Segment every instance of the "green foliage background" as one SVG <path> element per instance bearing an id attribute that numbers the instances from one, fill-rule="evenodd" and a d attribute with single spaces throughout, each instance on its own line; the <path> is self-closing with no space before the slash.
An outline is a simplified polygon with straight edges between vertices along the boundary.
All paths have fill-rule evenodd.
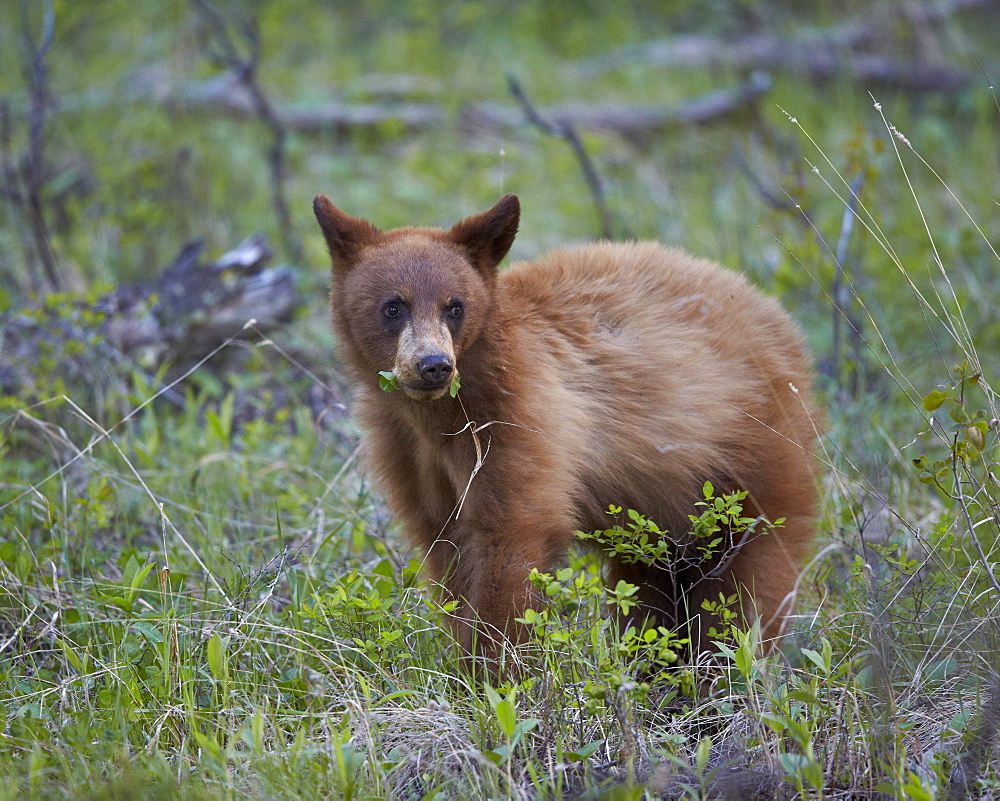
<path id="1" fill-rule="evenodd" d="M 414 560 L 358 468 L 358 434 L 350 420 L 326 322 L 326 254 L 310 208 L 316 193 L 381 226 L 447 225 L 513 191 L 521 195 L 524 221 L 511 258 L 527 260 L 561 244 L 594 238 L 599 229 L 591 196 L 567 144 L 532 129 L 469 132 L 460 113 L 470 103 L 508 102 L 507 74 L 517 76 L 538 104 L 563 102 L 675 104 L 745 77 L 725 69 L 661 69 L 638 62 L 588 78 L 579 62 L 644 40 L 690 33 L 739 38 L 756 29 L 793 36 L 861 12 L 896 34 L 881 45 L 886 55 L 907 59 L 917 47 L 898 3 L 671 2 L 268 2 L 220 4 L 232 19 L 257 17 L 263 48 L 260 80 L 274 102 L 298 108 L 329 102 L 385 102 L 372 87 L 372 74 L 414 76 L 408 98 L 440 105 L 445 123 L 416 133 L 393 121 L 372 128 L 289 135 L 287 194 L 304 257 L 297 266 L 306 307 L 290 327 L 241 351 L 228 372 L 199 369 L 181 384 L 183 410 L 158 401 L 121 420 L 157 391 L 139 375 L 92 392 L 39 365 L 41 396 L 0 399 L 0 776 L 0 797 L 555 797 L 573 791 L 672 797 L 670 770 L 694 788 L 705 784 L 733 741 L 809 798 L 880 789 L 900 799 L 941 797 L 979 726 L 981 693 L 996 642 L 998 463 L 995 384 L 998 364 L 1000 108 L 989 84 L 1000 76 L 1000 25 L 994 8 L 957 17 L 936 29 L 942 54 L 975 77 L 965 91 L 917 96 L 860 86 L 845 72 L 820 86 L 795 70 L 778 72 L 760 104 L 718 125 L 668 127 L 637 143 L 580 129 L 604 182 L 619 234 L 665 241 L 743 271 L 784 302 L 809 333 L 828 410 L 820 456 L 827 465 L 817 560 L 804 576 L 800 624 L 786 659 L 758 660 L 751 640 L 735 638 L 714 696 L 692 694 L 698 679 L 681 667 L 648 680 L 634 665 L 669 663 L 670 638 L 629 642 L 600 616 L 623 596 L 605 597 L 590 556 L 576 556 L 569 570 L 539 580 L 554 604 L 534 624 L 536 672 L 496 693 L 463 672 Z M 146 279 L 194 237 L 218 254 L 258 229 L 280 243 L 266 163 L 267 131 L 261 123 L 157 98 L 219 74 L 204 55 L 205 28 L 188 2 L 60 1 L 48 67 L 54 105 L 45 130 L 54 254 L 74 292 Z M 857 358 L 833 364 L 831 290 L 848 182 L 861 172 L 865 210 L 847 249 L 865 341 Z M 26 148 L 22 9 L 38 31 L 42 2 L 0 5 L 0 93 L 10 113 L 9 153 Z M 0 205 L 0 313 L 32 308 L 24 218 L 8 202 Z M 996 771 L 979 776 L 979 791 L 998 793 Z M 766 203 L 754 179 L 789 207 Z M 327 387 L 321 410 L 309 398 L 318 384 Z"/>

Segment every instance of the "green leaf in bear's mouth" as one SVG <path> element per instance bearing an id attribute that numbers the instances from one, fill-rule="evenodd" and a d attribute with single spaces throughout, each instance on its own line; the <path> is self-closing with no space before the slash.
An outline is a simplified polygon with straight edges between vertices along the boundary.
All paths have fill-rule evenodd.
<path id="1" fill-rule="evenodd" d="M 380 390 L 388 392 L 400 389 L 393 371 L 379 371 L 379 380 Z"/>

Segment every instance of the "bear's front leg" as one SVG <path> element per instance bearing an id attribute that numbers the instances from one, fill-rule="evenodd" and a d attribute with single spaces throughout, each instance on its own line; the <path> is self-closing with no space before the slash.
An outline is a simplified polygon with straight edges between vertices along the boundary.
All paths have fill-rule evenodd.
<path id="1" fill-rule="evenodd" d="M 527 634 L 523 625 L 516 622 L 528 607 L 538 607 L 544 600 L 535 596 L 529 577 L 532 569 L 545 571 L 564 557 L 572 535 L 573 527 L 569 517 L 550 503 L 541 504 L 526 491 L 512 494 L 509 500 L 501 500 L 505 494 L 485 499 L 479 496 L 470 508 L 468 498 L 460 516 L 440 539 L 449 541 L 436 543 L 443 556 L 451 551 L 453 556 L 444 571 L 444 586 L 448 594 L 459 602 L 451 621 L 454 634 L 465 652 L 496 658 L 504 641 L 522 642 Z"/>

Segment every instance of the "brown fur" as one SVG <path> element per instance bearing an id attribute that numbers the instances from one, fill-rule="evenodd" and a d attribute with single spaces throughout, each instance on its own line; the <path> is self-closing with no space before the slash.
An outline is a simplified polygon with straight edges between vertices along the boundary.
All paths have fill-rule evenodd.
<path id="1" fill-rule="evenodd" d="M 671 627 L 690 622 L 698 651 L 708 649 L 707 628 L 714 622 L 701 609 L 701 601 L 740 591 L 745 622 L 760 617 L 767 638 L 779 637 L 810 537 L 815 493 L 810 369 L 799 330 L 777 303 L 750 286 L 741 275 L 654 243 L 602 243 L 553 252 L 539 260 L 496 271 L 517 233 L 518 199 L 509 194 L 490 210 L 446 230 L 407 228 L 385 233 L 340 211 L 321 195 L 314 205 L 333 257 L 332 314 L 340 351 L 356 387 L 356 411 L 368 436 L 368 463 L 411 540 L 425 552 L 427 572 L 460 602 L 454 629 L 467 649 L 475 631 L 461 620 L 474 617 L 515 639 L 522 635 L 513 620 L 532 601 L 527 577 L 532 567 L 547 569 L 563 558 L 575 531 L 608 528 L 608 504 L 635 509 L 658 523 L 682 549 L 703 483 L 710 479 L 719 491 L 748 490 L 747 516 L 786 517 L 784 528 L 747 540 L 712 575 L 611 563 L 609 583 L 623 578 L 640 586 L 644 610 Z M 460 395 L 452 399 L 438 377 L 428 386 L 415 363 L 433 353 L 461 377 Z M 403 392 L 380 392 L 377 372 L 394 368 Z M 408 319 L 405 338 L 398 318 L 384 316 L 388 300 Z M 466 425 L 479 426 L 478 444 L 485 453 L 478 473 L 476 441 Z M 465 304 L 461 321 L 449 317 L 456 299 Z"/>

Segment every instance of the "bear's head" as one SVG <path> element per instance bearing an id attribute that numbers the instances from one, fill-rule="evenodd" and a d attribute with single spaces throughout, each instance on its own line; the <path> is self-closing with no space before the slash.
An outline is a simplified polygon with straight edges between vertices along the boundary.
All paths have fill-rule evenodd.
<path id="1" fill-rule="evenodd" d="M 479 337 L 491 312 L 498 265 L 510 248 L 517 232 L 520 210 L 517 195 L 507 194 L 492 209 L 459 222 L 450 229 L 404 228 L 384 233 L 370 223 L 344 213 L 322 195 L 314 199 L 314 210 L 332 256 L 332 318 L 345 355 L 367 381 L 378 381 L 378 372 L 391 371 L 399 387 L 413 400 L 430 401 L 444 397 L 458 375 L 460 354 Z"/>

